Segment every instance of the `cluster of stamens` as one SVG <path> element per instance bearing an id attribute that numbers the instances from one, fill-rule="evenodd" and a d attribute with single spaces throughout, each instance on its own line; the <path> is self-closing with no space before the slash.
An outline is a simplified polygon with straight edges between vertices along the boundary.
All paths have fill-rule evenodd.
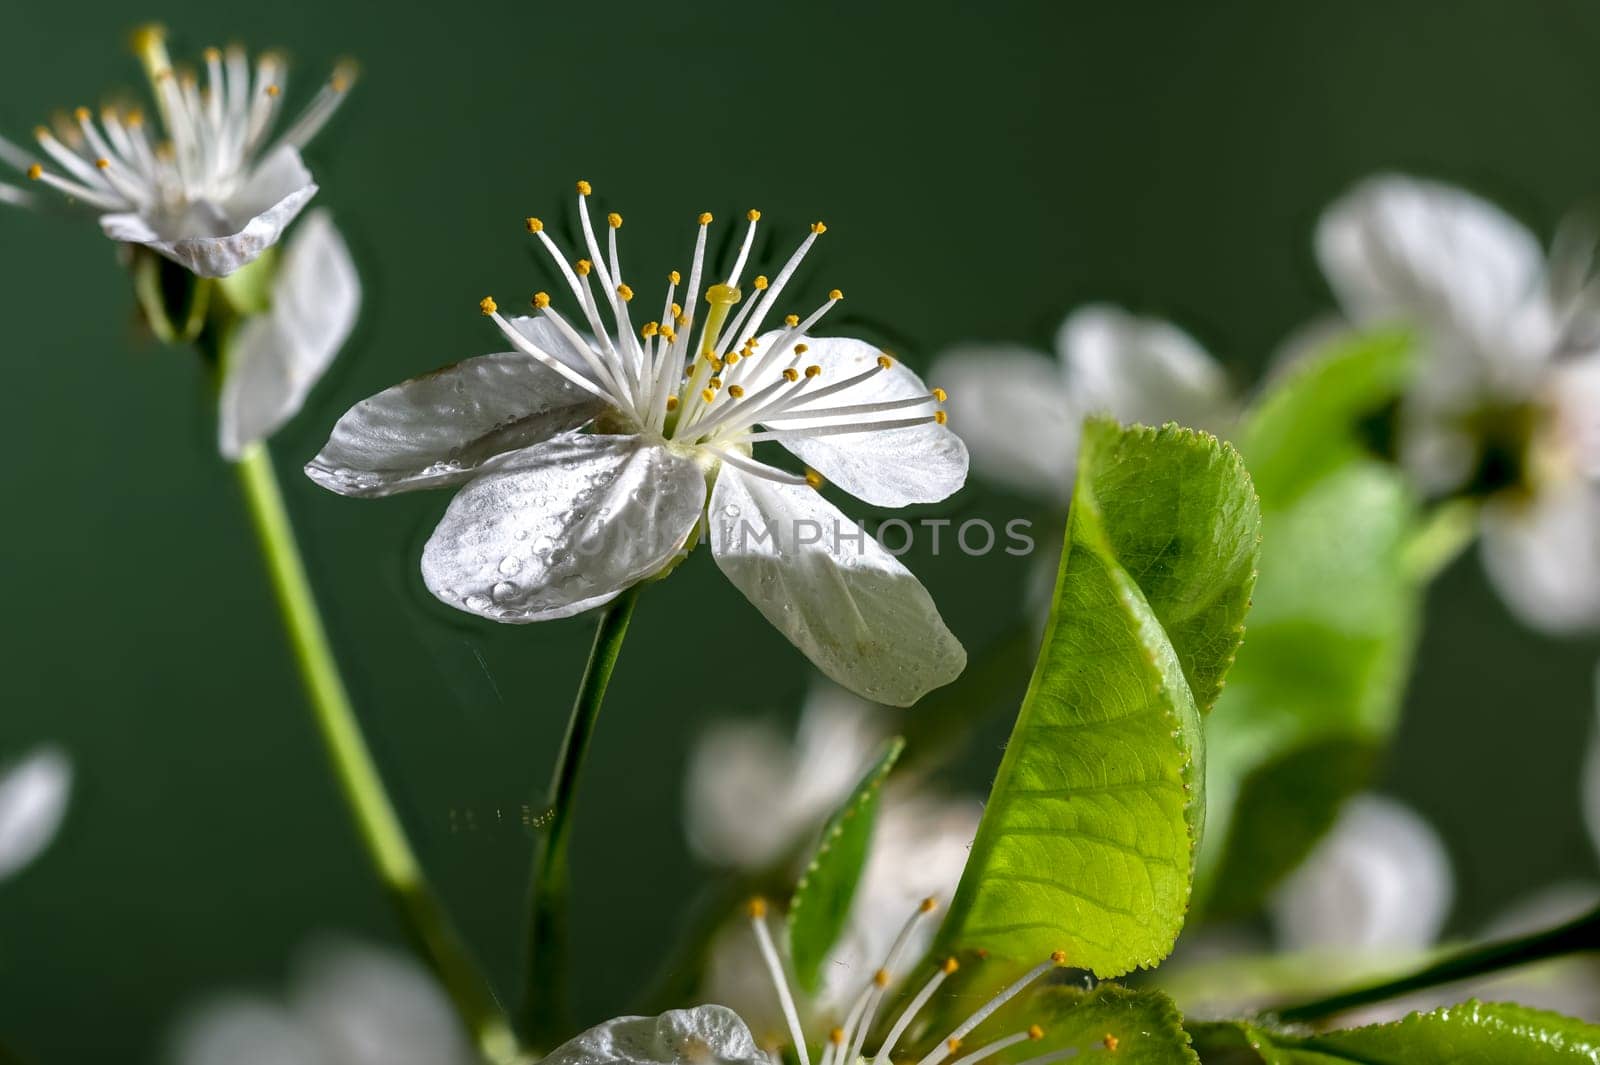
<path id="1" fill-rule="evenodd" d="M 179 211 L 192 203 L 225 201 L 247 181 L 278 116 L 286 70 L 282 57 L 267 52 L 256 60 L 253 77 L 248 56 L 240 46 L 204 51 L 205 85 L 192 70 L 174 70 L 161 31 L 147 26 L 135 35 L 134 45 L 149 78 L 164 132 L 153 135 L 142 110 L 104 107 L 98 120 L 83 106 L 34 131 L 38 145 L 61 172 L 49 168 L 1 140 L 0 158 L 37 180 L 101 212 Z M 326 124 L 353 83 L 354 68 L 343 63 L 310 104 L 273 145 L 300 148 Z"/>
<path id="2" fill-rule="evenodd" d="M 892 984 L 905 974 L 900 971 L 916 930 L 938 908 L 934 898 L 924 899 L 900 930 L 883 961 L 849 1006 L 842 1023 L 830 1030 L 819 1065 L 866 1065 L 863 1047 Z M 1049 973 L 1066 965 L 1066 953 L 1058 950 L 999 991 L 953 1029 L 914 1065 L 940 1065 L 963 1049 L 965 1038 L 1007 1003 Z M 749 902 L 747 912 L 760 952 L 770 976 L 800 1065 L 812 1065 L 797 1006 L 767 922 L 767 902 L 757 897 Z M 944 982 L 960 968 L 957 958 L 945 958 L 901 1012 L 870 1059 L 870 1065 L 892 1065 L 892 1055 L 899 1042 Z M 982 1045 L 955 1059 L 950 1065 L 977 1065 L 1021 1043 L 1041 1041 L 1046 1033 L 1038 1024 L 1032 1025 Z M 1073 1046 L 1029 1057 L 1017 1065 L 1048 1065 L 1077 1056 L 1084 1048 Z M 1107 1032 L 1100 1045 L 1109 1051 L 1117 1049 L 1118 1039 Z"/>
<path id="3" fill-rule="evenodd" d="M 671 271 L 660 316 L 635 328 L 629 309 L 636 292 L 623 278 L 616 236 L 624 221 L 619 213 L 607 214 L 608 240 L 603 251 L 587 205 L 593 187 L 578 181 L 578 210 L 587 257 L 569 262 L 539 218 L 527 218 L 526 229 L 542 243 L 582 309 L 587 337 L 554 308 L 548 292 L 536 292 L 530 304 L 583 357 L 584 373 L 543 350 L 503 316 L 492 296 L 480 301 L 480 311 L 493 319 L 511 343 L 580 389 L 600 399 L 639 430 L 682 445 L 701 447 L 747 472 L 785 483 L 819 483 L 816 474 L 794 475 L 751 459 L 749 446 L 761 441 L 880 431 L 946 420 L 941 388 L 905 399 L 827 403 L 895 365 L 893 357 L 884 352 L 866 369 L 832 381 L 825 365 L 807 358 L 809 347 L 801 338 L 844 297 L 837 288 L 808 316 L 788 314 L 774 337 L 759 339 L 782 293 L 826 225 L 818 221 L 774 277 L 756 276 L 750 284 L 756 295 L 743 303 L 739 285 L 753 246 L 760 212 L 752 209 L 736 261 L 723 282 L 708 284 L 702 297 L 708 307 L 695 342 L 693 308 L 699 300 L 711 214 L 702 213 L 687 285 L 678 271 Z M 609 309 L 614 326 L 604 322 L 602 305 Z"/>

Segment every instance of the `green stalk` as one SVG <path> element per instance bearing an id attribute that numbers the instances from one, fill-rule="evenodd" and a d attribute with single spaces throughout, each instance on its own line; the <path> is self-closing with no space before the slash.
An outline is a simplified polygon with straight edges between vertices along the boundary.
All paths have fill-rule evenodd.
<path id="1" fill-rule="evenodd" d="M 1416 991 L 1483 976 L 1514 967 L 1551 959 L 1577 952 L 1600 950 L 1600 908 L 1585 915 L 1553 928 L 1510 939 L 1466 948 L 1448 955 L 1411 974 L 1361 987 L 1275 1011 L 1278 1018 L 1302 1023 Z"/>
<path id="2" fill-rule="evenodd" d="M 443 907 L 428 884 L 380 778 L 345 689 L 318 610 L 266 446 L 257 443 L 236 464 L 291 642 L 306 686 L 317 725 L 351 814 L 378 878 L 398 908 L 419 950 L 432 966 L 484 1056 L 493 1063 L 515 1061 L 519 1049 L 511 1029 L 486 982 L 452 928 Z"/>
<path id="3" fill-rule="evenodd" d="M 568 851 L 572 812 L 580 773 L 596 725 L 601 705 L 634 609 L 640 586 L 636 584 L 617 597 L 603 614 L 574 704 L 550 785 L 547 804 L 548 824 L 536 847 L 531 880 L 526 947 L 527 984 L 525 988 L 523 1016 L 525 1033 L 535 1046 L 544 1049 L 567 1028 L 569 1013 L 568 980 L 570 877 Z"/>

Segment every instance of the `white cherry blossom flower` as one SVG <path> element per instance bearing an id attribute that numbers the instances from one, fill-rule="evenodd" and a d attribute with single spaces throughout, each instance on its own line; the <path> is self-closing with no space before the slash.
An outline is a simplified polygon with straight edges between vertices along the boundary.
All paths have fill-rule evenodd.
<path id="1" fill-rule="evenodd" d="M 96 119 L 87 107 L 35 133 L 42 159 L 0 139 L 0 159 L 34 180 L 54 187 L 71 201 L 97 214 L 104 233 L 115 241 L 143 245 L 203 277 L 221 277 L 235 272 L 273 245 L 318 189 L 299 152 L 336 111 L 353 81 L 353 68 L 343 64 L 300 116 L 276 139 L 271 138 L 287 78 L 283 59 L 270 52 L 258 57 L 253 69 L 243 48 L 209 49 L 204 54 L 205 79 L 171 64 L 161 29 L 148 26 L 135 34 L 135 46 L 150 81 L 160 126 L 153 125 L 142 111 L 107 107 Z M 26 202 L 19 189 L 0 185 L 0 202 Z"/>
<path id="2" fill-rule="evenodd" d="M 1566 632 L 1600 625 L 1600 335 L 1594 330 L 1595 284 L 1588 280 L 1590 252 L 1568 250 L 1547 259 L 1534 236 L 1516 220 L 1477 196 L 1447 185 L 1397 176 L 1381 176 L 1362 182 L 1327 210 L 1318 225 L 1315 248 L 1323 269 L 1346 313 L 1359 324 L 1403 321 L 1420 330 L 1426 353 L 1405 401 L 1400 457 L 1423 488 L 1436 494 L 1467 490 L 1484 497 L 1481 552 L 1488 574 L 1511 610 L 1530 626 Z"/>
<path id="3" fill-rule="evenodd" d="M 480 304 L 515 350 L 466 360 L 386 390 L 350 409 L 306 471 L 319 484 L 347 495 L 376 496 L 431 486 L 462 485 L 423 551 L 422 576 L 432 594 L 458 609 L 505 622 L 529 622 L 577 615 L 670 568 L 706 533 L 718 568 L 826 675 L 873 700 L 904 705 L 960 674 L 966 656 L 922 586 L 892 555 L 816 491 L 824 476 L 870 505 L 897 506 L 943 499 L 961 487 L 967 471 L 966 446 L 945 426 L 944 396 L 891 356 L 864 341 L 812 336 L 811 329 L 843 296 L 837 289 L 812 313 L 769 328 L 782 292 L 825 227 L 819 222 L 774 277 L 756 276 L 748 301 L 738 288 L 753 247 L 759 212 L 752 211 L 732 269 L 704 289 L 704 321 L 696 320 L 711 215 L 702 215 L 687 284 L 673 271 L 658 318 L 634 326 L 633 289 L 625 280 L 616 238 L 623 218 L 611 213 L 604 249 L 588 211 L 589 184 L 580 182 L 578 203 L 586 256 L 570 263 L 538 218 L 527 225 L 548 252 L 582 316 L 573 324 L 544 292 L 534 295 L 532 317 L 507 319 L 491 297 Z M 778 443 L 811 468 L 802 476 L 755 458 L 754 444 Z"/>
<path id="4" fill-rule="evenodd" d="M 46 744 L 35 748 L 19 759 L 0 769 L 0 881 L 9 878 L 33 862 L 55 837 L 64 819 L 70 794 L 73 773 L 70 758 L 57 746 Z"/>
<path id="5" fill-rule="evenodd" d="M 222 995 L 202 1004 L 180 1019 L 172 1035 L 169 1059 L 176 1065 L 468 1065 L 476 1060 L 450 1004 L 429 975 L 408 958 L 386 949 L 346 940 L 331 940 L 316 944 L 297 960 L 288 994 L 283 999 L 237 993 Z"/>
<path id="6" fill-rule="evenodd" d="M 1121 421 L 1160 424 L 1170 421 L 1201 428 L 1220 429 L 1232 417 L 1233 403 L 1225 371 L 1190 336 L 1168 322 L 1133 315 L 1110 305 L 1089 305 L 1069 315 L 1056 334 L 1056 358 L 1019 346 L 966 344 L 949 350 L 936 362 L 931 374 L 948 387 L 976 469 L 984 478 L 1031 496 L 1064 504 L 1070 498 L 1081 426 L 1087 416 L 1103 412 Z"/>
<path id="7" fill-rule="evenodd" d="M 801 1065 L 812 1065 L 811 1047 L 822 1047 L 820 1065 L 855 1063 L 889 1064 L 891 1055 L 944 983 L 960 966 L 954 957 L 936 966 L 869 1054 L 866 1043 L 881 1010 L 893 999 L 892 989 L 912 971 L 920 955 L 911 948 L 936 904 L 926 899 L 900 928 L 876 969 L 864 974 L 850 1004 L 829 1027 L 808 1036 L 768 925 L 766 903 L 758 898 L 749 905 L 749 923 L 770 980 L 773 997 L 786 1021 L 788 1045 Z M 598 1025 L 553 1051 L 543 1061 L 549 1065 L 779 1065 L 778 1043 L 762 1047 L 741 1015 L 722 1005 L 703 1005 L 691 1009 L 670 1011 L 657 1018 L 623 1017 Z M 1059 951 L 1014 980 L 954 1027 L 916 1065 L 977 1065 L 1016 1046 L 1046 1039 L 1047 1033 L 1036 1023 L 991 1039 L 974 1039 L 976 1046 L 968 1051 L 963 1041 L 1006 1004 L 1067 961 Z M 1017 1065 L 1052 1065 L 1091 1050 L 1116 1049 L 1124 1040 L 1138 1040 L 1140 1032 L 1108 1033 L 1094 1046 L 1060 1046 L 1027 1057 Z"/>

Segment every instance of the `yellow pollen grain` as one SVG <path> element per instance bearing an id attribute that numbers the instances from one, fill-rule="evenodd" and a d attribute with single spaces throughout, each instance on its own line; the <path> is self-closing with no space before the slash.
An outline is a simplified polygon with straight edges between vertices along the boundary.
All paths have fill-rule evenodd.
<path id="1" fill-rule="evenodd" d="M 798 371 L 791 367 L 782 370 L 782 375 L 787 381 L 792 382 L 798 381 L 800 376 Z"/>
<path id="2" fill-rule="evenodd" d="M 497 303 L 492 296 L 485 296 L 479 303 L 479 309 L 486 317 L 495 314 L 498 309 Z"/>
<path id="3" fill-rule="evenodd" d="M 730 397 L 737 399 L 742 398 L 745 393 L 744 387 L 735 384 L 728 386 L 727 391 Z"/>
<path id="4" fill-rule="evenodd" d="M 620 229 L 623 223 L 622 216 L 618 213 L 612 212 L 607 215 L 608 223 L 612 229 Z"/>
<path id="5" fill-rule="evenodd" d="M 676 338 L 675 331 L 663 324 L 660 328 L 660 334 L 669 342 L 674 342 Z"/>
<path id="6" fill-rule="evenodd" d="M 671 284 L 676 285 L 681 282 L 681 274 L 676 270 L 674 270 L 669 273 L 668 277 Z"/>
<path id="7" fill-rule="evenodd" d="M 785 323 L 790 329 L 799 325 L 799 315 L 791 314 L 785 317 Z"/>
<path id="8" fill-rule="evenodd" d="M 1027 1034 L 1030 1040 L 1038 1041 L 1044 1037 L 1045 1032 L 1041 1026 L 1035 1024 L 1028 1027 Z"/>
<path id="9" fill-rule="evenodd" d="M 948 397 L 946 391 L 940 387 L 936 387 L 931 390 L 931 396 L 937 401 L 941 403 L 946 402 Z"/>
<path id="10" fill-rule="evenodd" d="M 698 215 L 698 223 L 703 226 L 709 225 L 713 219 L 712 213 L 705 212 Z"/>
<path id="11" fill-rule="evenodd" d="M 961 1038 L 952 1038 L 948 1040 L 946 1045 L 949 1052 L 954 1053 L 959 1050 L 962 1044 Z"/>
<path id="12" fill-rule="evenodd" d="M 208 63 L 221 61 L 222 56 L 221 50 L 215 47 L 207 47 L 203 52 L 203 57 Z"/>
<path id="13" fill-rule="evenodd" d="M 890 974 L 886 969 L 880 968 L 873 974 L 873 983 L 878 987 L 882 988 L 887 986 L 890 981 Z"/>
<path id="14" fill-rule="evenodd" d="M 129 111 L 124 120 L 126 125 L 133 128 L 143 127 L 144 117 L 142 110 L 134 109 Z"/>
<path id="15" fill-rule="evenodd" d="M 835 1046 L 843 1045 L 845 1034 L 845 1030 L 841 1027 L 834 1027 L 829 1034 L 829 1042 Z"/>
<path id="16" fill-rule="evenodd" d="M 750 899 L 747 904 L 747 915 L 753 918 L 762 918 L 766 916 L 768 907 L 767 902 L 764 897 L 756 896 Z"/>
<path id="17" fill-rule="evenodd" d="M 887 353 L 881 353 L 876 360 L 879 367 L 886 370 L 893 366 L 893 358 Z"/>
<path id="18" fill-rule="evenodd" d="M 931 896 L 923 899 L 919 906 L 920 913 L 932 913 L 937 907 L 937 900 Z"/>
<path id="19" fill-rule="evenodd" d="M 276 84 L 270 84 L 264 90 L 267 96 L 272 97 L 278 97 L 281 93 L 281 88 Z"/>
<path id="20" fill-rule="evenodd" d="M 731 366 L 734 365 L 744 357 L 740 352 L 735 351 L 728 353 L 724 360 L 725 365 Z"/>
<path id="21" fill-rule="evenodd" d="M 575 264 L 576 272 L 581 276 L 588 276 L 592 269 L 592 263 L 586 259 L 579 259 Z"/>
<path id="22" fill-rule="evenodd" d="M 767 289 L 769 285 L 769 279 L 764 275 L 758 275 L 753 282 L 753 286 L 756 290 L 761 291 Z"/>
<path id="23" fill-rule="evenodd" d="M 530 216 L 525 219 L 525 226 L 528 232 L 532 234 L 537 234 L 543 231 L 545 225 L 540 218 Z"/>
<path id="24" fill-rule="evenodd" d="M 708 387 L 703 389 L 700 394 L 703 402 L 709 405 L 714 401 L 716 394 L 714 390 Z"/>
<path id="25" fill-rule="evenodd" d="M 30 180 L 38 180 L 42 177 L 43 171 L 41 164 L 34 163 L 27 169 L 27 175 Z"/>
<path id="26" fill-rule="evenodd" d="M 89 120 L 91 116 L 91 112 L 87 107 L 79 106 L 74 110 L 73 114 L 75 119 L 80 122 L 85 122 Z"/>
<path id="27" fill-rule="evenodd" d="M 813 234 L 820 235 L 827 231 L 827 226 L 821 221 L 817 221 L 811 225 L 810 229 Z"/>
<path id="28" fill-rule="evenodd" d="M 645 338 L 651 338 L 657 335 L 659 328 L 659 323 L 652 321 L 644 324 L 641 328 L 641 336 Z"/>
<path id="29" fill-rule="evenodd" d="M 1066 951 L 1056 950 L 1050 956 L 1050 960 L 1057 965 L 1064 965 L 1067 959 Z"/>
<path id="30" fill-rule="evenodd" d="M 807 485 L 813 489 L 820 489 L 824 483 L 824 479 L 821 474 L 815 470 L 807 468 L 804 475 Z"/>
<path id="31" fill-rule="evenodd" d="M 630 286 L 624 283 L 618 285 L 616 291 L 620 298 L 625 302 L 629 302 L 633 299 L 634 293 Z"/>
<path id="32" fill-rule="evenodd" d="M 933 417 L 935 422 L 940 425 L 945 425 L 948 421 L 948 416 L 947 412 L 941 410 L 935 412 Z"/>
<path id="33" fill-rule="evenodd" d="M 531 301 L 533 306 L 539 309 L 543 309 L 548 307 L 551 301 L 549 294 L 543 291 L 539 291 L 534 294 Z"/>
<path id="34" fill-rule="evenodd" d="M 676 410 L 679 404 L 679 398 L 675 395 L 668 395 L 665 406 L 667 411 L 670 412 Z"/>
<path id="35" fill-rule="evenodd" d="M 796 344 L 793 350 L 798 355 L 803 354 L 809 351 L 809 345 L 803 344 Z"/>
<path id="36" fill-rule="evenodd" d="M 842 291 L 836 288 L 829 291 L 828 297 L 830 301 L 839 301 L 843 299 Z"/>
<path id="37" fill-rule="evenodd" d="M 342 64 L 332 75 L 329 83 L 333 91 L 342 94 L 348 92 L 354 83 L 356 72 L 353 63 Z"/>
<path id="38" fill-rule="evenodd" d="M 1103 1044 L 1108 1051 L 1117 1051 L 1120 1042 L 1118 1038 L 1112 1034 L 1107 1033 L 1102 1040 Z"/>
<path id="39" fill-rule="evenodd" d="M 34 135 L 36 139 L 43 141 L 51 136 L 49 129 L 43 125 L 39 125 L 34 128 Z"/>
<path id="40" fill-rule="evenodd" d="M 814 378 L 820 375 L 822 371 L 821 365 L 813 364 L 806 367 L 804 371 L 804 376 L 809 379 Z"/>
<path id="41" fill-rule="evenodd" d="M 94 165 L 99 169 L 104 170 L 110 167 L 110 159 L 102 157 L 96 159 Z"/>
<path id="42" fill-rule="evenodd" d="M 947 975 L 952 974 L 958 970 L 959 964 L 956 958 L 951 956 L 944 961 L 941 967 L 941 971 Z"/>
<path id="43" fill-rule="evenodd" d="M 720 378 L 716 376 L 712 376 L 708 381 L 708 387 L 714 391 L 719 390 L 723 387 L 723 383 Z"/>
<path id="44" fill-rule="evenodd" d="M 579 195 L 586 197 L 592 194 L 592 187 L 588 181 L 582 180 L 576 181 L 576 189 Z"/>
<path id="45" fill-rule="evenodd" d="M 747 213 L 747 220 L 751 222 L 755 222 L 759 220 L 761 216 L 761 212 L 757 209 L 750 209 Z"/>

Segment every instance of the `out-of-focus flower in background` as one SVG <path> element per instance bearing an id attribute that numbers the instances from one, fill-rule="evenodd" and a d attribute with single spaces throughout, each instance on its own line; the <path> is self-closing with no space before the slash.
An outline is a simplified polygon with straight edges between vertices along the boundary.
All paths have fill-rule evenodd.
<path id="1" fill-rule="evenodd" d="M 1055 358 L 1024 347 L 1000 344 L 967 344 L 948 350 L 939 357 L 928 375 L 950 392 L 949 408 L 970 450 L 975 471 L 982 477 L 1021 493 L 1065 506 L 1071 494 L 1079 438 L 1084 418 L 1101 412 L 1122 422 L 1158 425 L 1173 420 L 1190 427 L 1219 431 L 1230 422 L 1236 408 L 1225 371 L 1193 338 L 1172 324 L 1105 305 L 1090 305 L 1069 314 L 1057 332 Z"/>
<path id="2" fill-rule="evenodd" d="M 160 28 L 147 26 L 135 33 L 134 45 L 148 77 L 161 126 L 154 128 L 142 110 L 107 107 L 97 117 L 85 107 L 35 131 L 42 159 L 0 139 L 0 160 L 98 215 L 103 231 L 115 241 L 143 245 L 202 277 L 224 277 L 246 265 L 270 248 L 318 190 L 299 152 L 337 110 L 354 78 L 353 68 L 343 63 L 306 109 L 276 141 L 269 137 L 278 115 L 287 73 L 282 58 L 270 52 L 261 55 L 253 68 L 243 48 L 209 49 L 204 53 L 205 85 L 194 72 L 172 66 Z M 29 199 L 13 191 L 0 198 L 21 204 Z"/>
<path id="3" fill-rule="evenodd" d="M 692 753 L 686 791 L 686 823 L 691 845 L 707 861 L 748 872 L 760 872 L 792 855 L 803 861 L 805 846 L 866 772 L 884 734 L 880 722 L 883 711 L 827 683 L 818 683 L 809 694 L 794 741 L 770 723 L 730 720 L 707 728 Z M 959 881 L 982 812 L 979 801 L 939 794 L 913 780 L 891 778 L 878 812 L 871 845 L 846 928 L 824 966 L 821 989 L 808 1001 L 818 1020 L 840 1015 L 870 969 L 888 951 L 902 918 L 927 897 L 947 903 Z M 765 981 L 766 968 L 745 920 L 732 920 L 716 934 L 701 991 L 706 999 L 733 1007 L 762 1035 L 782 1032 L 784 1020 Z M 913 958 L 927 948 L 934 928 L 930 924 L 910 947 Z"/>
<path id="4" fill-rule="evenodd" d="M 227 993 L 200 1003 L 179 1019 L 171 1035 L 169 1060 L 175 1065 L 467 1065 L 476 1060 L 450 1004 L 429 975 L 408 958 L 387 949 L 343 939 L 329 939 L 313 943 L 296 958 L 287 996 Z"/>
<path id="5" fill-rule="evenodd" d="M 73 769 L 69 757 L 58 747 L 47 744 L 36 747 L 25 755 L 0 769 L 0 881 L 11 877 L 33 862 L 55 837 L 64 819 L 72 787 Z"/>
<path id="6" fill-rule="evenodd" d="M 704 533 L 722 573 L 828 677 L 884 704 L 906 705 L 959 675 L 967 658 L 925 589 L 901 563 L 818 491 L 824 476 L 864 502 L 891 507 L 942 500 L 963 486 L 968 450 L 945 423 L 945 393 L 875 346 L 855 339 L 813 337 L 808 331 L 844 297 L 837 289 L 806 318 L 791 314 L 763 332 L 789 279 L 826 226 L 818 222 L 773 279 L 757 275 L 742 310 L 735 311 L 760 212 L 750 210 L 743 244 L 724 282 L 707 285 L 705 318 L 693 340 L 710 215 L 702 215 L 685 292 L 672 272 L 660 320 L 634 327 L 616 246 L 622 215 L 609 213 L 609 252 L 602 252 L 589 212 L 589 183 L 580 181 L 578 211 L 589 256 L 572 267 L 539 219 L 527 220 L 582 309 L 586 336 L 556 311 L 547 293 L 535 294 L 533 317 L 507 320 L 491 297 L 479 304 L 516 350 L 465 360 L 388 389 L 347 411 L 306 473 L 329 490 L 366 498 L 427 487 L 462 486 L 422 551 L 423 582 L 445 604 L 493 620 L 521 623 L 566 617 L 603 605 L 641 581 L 669 572 Z M 816 470 L 799 475 L 755 459 L 754 444 L 775 442 Z"/>
<path id="7" fill-rule="evenodd" d="M 266 311 L 246 319 L 229 347 L 219 398 L 219 447 L 225 458 L 236 459 L 251 445 L 268 437 L 297 413 L 355 327 L 362 298 L 362 286 L 350 253 L 327 211 L 315 211 L 299 223 L 285 248 Z"/>
<path id="8" fill-rule="evenodd" d="M 1600 331 L 1595 330 L 1600 303 L 1591 275 L 1593 242 L 1568 234 L 1548 261 L 1534 235 L 1499 208 L 1469 193 L 1441 183 L 1381 175 L 1358 185 L 1326 211 L 1315 234 L 1318 259 L 1345 312 L 1357 325 L 1404 321 L 1419 331 L 1425 352 L 1401 413 L 1401 460 L 1425 491 L 1439 495 L 1462 493 L 1482 499 L 1482 557 L 1489 575 L 1513 613 L 1530 625 L 1554 632 L 1600 625 Z"/>

